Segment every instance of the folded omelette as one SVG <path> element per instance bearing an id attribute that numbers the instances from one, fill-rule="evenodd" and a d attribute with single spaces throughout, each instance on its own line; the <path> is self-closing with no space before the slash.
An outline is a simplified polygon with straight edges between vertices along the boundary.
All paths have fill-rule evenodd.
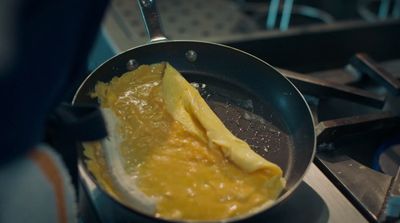
<path id="1" fill-rule="evenodd" d="M 280 167 L 255 153 L 246 142 L 233 135 L 210 108 L 195 88 L 183 78 L 181 74 L 168 63 L 160 63 L 151 65 L 143 65 L 135 70 L 114 78 L 108 83 L 98 83 L 92 96 L 97 97 L 102 108 L 108 113 L 106 121 L 111 117 L 116 120 L 109 129 L 117 133 L 111 135 L 108 139 L 122 157 L 124 171 L 117 177 L 113 176 L 117 167 L 109 166 L 100 147 L 86 147 L 85 153 L 89 158 L 87 165 L 100 184 L 114 196 L 136 208 L 162 218 L 192 220 L 219 220 L 247 214 L 272 203 L 278 197 L 285 185 Z M 126 200 L 125 190 L 137 194 L 140 199 Z M 122 187 L 130 187 L 126 190 Z"/>

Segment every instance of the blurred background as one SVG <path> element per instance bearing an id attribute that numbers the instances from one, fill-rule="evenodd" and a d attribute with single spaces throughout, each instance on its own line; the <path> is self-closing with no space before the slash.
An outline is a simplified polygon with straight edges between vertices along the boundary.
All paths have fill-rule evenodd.
<path id="1" fill-rule="evenodd" d="M 274 64 L 301 71 L 311 71 L 318 68 L 312 68 L 308 65 L 300 70 L 286 59 L 284 63 L 260 52 L 255 52 L 254 46 L 238 44 L 245 42 L 261 39 L 265 40 L 304 34 L 348 30 L 356 32 L 360 28 L 370 27 L 378 25 L 385 26 L 385 22 L 396 20 L 400 17 L 400 0 L 217 0 L 213 1 L 193 0 L 158 0 L 159 11 L 166 35 L 171 39 L 193 39 L 218 42 L 236 46 L 251 52 Z M 89 61 L 89 70 L 93 69 L 114 54 L 147 42 L 148 40 L 136 1 L 124 0 L 113 0 L 104 19 L 101 32 Z M 272 50 L 265 47 L 264 51 Z M 288 43 L 291 48 L 296 47 Z M 340 55 L 342 59 L 344 55 Z"/>

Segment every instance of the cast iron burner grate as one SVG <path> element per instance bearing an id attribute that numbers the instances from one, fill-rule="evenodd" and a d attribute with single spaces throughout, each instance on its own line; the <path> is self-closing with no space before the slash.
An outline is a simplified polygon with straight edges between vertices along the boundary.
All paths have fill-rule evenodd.
<path id="1" fill-rule="evenodd" d="M 340 84 L 316 78 L 310 75 L 305 75 L 281 69 L 281 70 L 304 94 L 313 96 L 307 98 L 312 109 L 316 127 L 318 151 L 315 162 L 318 166 L 365 217 L 371 222 L 384 221 L 390 222 L 400 218 L 400 171 L 399 167 L 400 159 L 398 148 L 400 128 L 400 110 L 398 106 L 400 102 L 400 81 L 392 74 L 388 72 L 365 54 L 359 53 L 350 59 L 348 69 L 359 75 L 357 79 L 365 82 L 365 79 L 380 86 L 380 92 L 384 87 L 384 94 L 379 94 L 349 85 Z M 390 155 L 384 154 L 383 158 L 378 157 L 383 150 L 391 152 Z M 340 115 L 331 113 L 339 110 L 345 111 Z M 375 169 L 385 170 L 387 167 L 391 170 L 384 173 Z M 356 106 L 360 108 L 353 112 Z M 381 151 L 376 151 L 379 146 Z M 390 165 L 387 160 L 391 160 Z"/>

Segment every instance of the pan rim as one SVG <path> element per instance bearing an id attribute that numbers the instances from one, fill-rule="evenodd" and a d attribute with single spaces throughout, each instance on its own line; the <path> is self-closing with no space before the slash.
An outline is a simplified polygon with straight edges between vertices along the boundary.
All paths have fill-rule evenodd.
<path id="1" fill-rule="evenodd" d="M 75 104 L 79 93 L 85 84 L 87 80 L 101 68 L 112 60 L 124 54 L 137 49 L 154 45 L 159 44 L 182 43 L 193 43 L 217 46 L 238 52 L 258 61 L 266 65 L 272 69 L 289 83 L 293 89 L 297 92 L 306 108 L 308 112 L 312 126 L 314 130 L 311 156 L 304 171 L 299 178 L 293 185 L 293 186 L 276 199 L 271 205 L 262 205 L 254 210 L 246 214 L 219 220 L 202 221 L 196 220 L 179 220 L 160 218 L 138 211 L 120 201 L 112 196 L 98 184 L 88 169 L 83 163 L 83 159 L 78 165 L 83 165 L 83 169 L 92 182 L 109 198 L 118 205 L 127 210 L 133 212 L 149 219 L 154 220 L 175 223 L 198 223 L 202 222 L 207 223 L 227 223 L 239 221 L 247 219 L 257 215 L 275 207 L 291 196 L 293 192 L 297 189 L 302 182 L 305 175 L 309 170 L 312 163 L 315 157 L 316 151 L 316 144 L 317 138 L 315 130 L 315 122 L 310 108 L 303 95 L 293 83 L 278 70 L 276 68 L 265 61 L 251 54 L 239 49 L 219 43 L 197 40 L 160 40 L 133 47 L 115 55 L 105 61 L 98 66 L 84 79 L 76 90 L 71 105 Z"/>

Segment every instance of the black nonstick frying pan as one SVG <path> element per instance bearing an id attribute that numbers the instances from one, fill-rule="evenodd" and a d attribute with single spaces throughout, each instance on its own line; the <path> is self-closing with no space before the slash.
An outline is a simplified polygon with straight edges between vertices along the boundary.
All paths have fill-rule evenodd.
<path id="1" fill-rule="evenodd" d="M 133 69 L 142 64 L 152 64 L 167 61 L 183 74 L 191 82 L 196 83 L 201 94 L 224 123 L 234 134 L 248 142 L 251 147 L 260 155 L 277 164 L 283 169 L 287 184 L 281 195 L 272 206 L 248 215 L 230 219 L 224 219 L 223 222 L 245 220 L 251 216 L 276 206 L 290 196 L 301 181 L 314 156 L 315 150 L 315 132 L 311 112 L 305 100 L 296 87 L 274 68 L 260 59 L 240 50 L 219 44 L 199 41 L 168 41 L 163 35 L 154 0 L 139 0 L 151 42 L 124 52 L 112 58 L 100 66 L 86 78 L 78 90 L 73 100 L 73 104 L 90 103 L 98 103 L 90 95 L 98 81 L 107 82 L 115 76 L 119 76 L 128 71 Z M 132 216 L 138 216 L 149 221 L 156 219 L 121 203 L 107 194 L 114 210 L 118 209 L 116 216 L 121 221 L 134 221 Z M 83 161 L 81 163 L 83 170 L 90 174 Z M 93 182 L 100 186 L 92 176 Z M 105 190 L 101 191 L 106 194 Z"/>

